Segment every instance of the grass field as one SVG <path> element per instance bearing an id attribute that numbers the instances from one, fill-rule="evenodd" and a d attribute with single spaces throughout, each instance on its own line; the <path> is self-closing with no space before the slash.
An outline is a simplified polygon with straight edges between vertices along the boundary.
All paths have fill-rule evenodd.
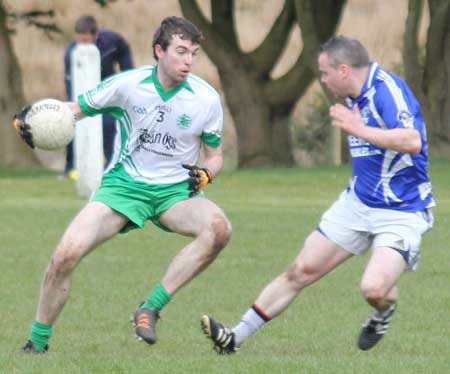
<path id="1" fill-rule="evenodd" d="M 55 327 L 49 355 L 33 357 L 17 354 L 18 349 L 27 339 L 29 325 L 34 317 L 38 288 L 43 271 L 54 247 L 65 227 L 85 201 L 76 197 L 74 185 L 68 181 L 58 181 L 55 175 L 47 172 L 24 170 L 0 170 L 1 243 L 0 278 L 0 373 L 384 373 L 450 373 L 449 270 L 450 162 L 436 161 L 431 163 L 430 171 L 438 204 L 434 230 L 423 238 L 421 263 L 417 273 L 405 275 L 400 282 L 401 299 L 389 333 L 379 346 L 368 352 L 358 352 L 355 343 L 360 326 L 370 311 L 359 295 L 358 284 L 367 257 L 353 259 L 303 293 L 287 311 L 266 326 L 244 345 L 237 355 L 226 357 L 216 355 L 199 329 L 199 317 L 206 312 L 227 323 L 235 323 L 253 301 L 263 286 L 284 269 L 297 253 L 306 235 L 315 228 L 321 213 L 337 196 L 349 177 L 348 167 L 332 168 L 253 170 L 223 173 L 208 189 L 208 196 L 222 206 L 233 222 L 233 239 L 217 260 L 199 277 L 177 294 L 162 314 L 162 320 L 158 326 L 159 342 L 153 348 L 135 340 L 128 320 L 137 305 L 160 278 L 171 257 L 187 242 L 185 238 L 163 232 L 152 226 L 116 237 L 83 260 L 75 275 L 71 297 Z"/>

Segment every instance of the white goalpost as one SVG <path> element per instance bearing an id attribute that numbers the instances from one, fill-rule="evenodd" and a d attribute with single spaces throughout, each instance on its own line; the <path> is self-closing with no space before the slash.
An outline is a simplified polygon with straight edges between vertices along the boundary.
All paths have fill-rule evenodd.
<path id="1" fill-rule="evenodd" d="M 85 118 L 77 122 L 74 141 L 74 163 L 78 176 L 76 184 L 78 195 L 89 198 L 100 184 L 103 172 L 103 162 L 104 164 L 103 147 L 102 116 L 99 115 Z M 101 67 L 100 53 L 97 47 L 93 44 L 77 44 L 71 52 L 72 97 L 75 101 L 78 95 L 89 89 L 93 88 L 101 81 L 101 75 L 100 71 Z"/>

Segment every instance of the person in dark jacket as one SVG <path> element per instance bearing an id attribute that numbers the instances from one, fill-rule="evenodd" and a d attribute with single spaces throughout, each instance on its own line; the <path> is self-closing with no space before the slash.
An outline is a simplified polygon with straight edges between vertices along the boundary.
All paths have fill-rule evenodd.
<path id="1" fill-rule="evenodd" d="M 65 75 L 64 79 L 67 98 L 71 101 L 76 99 L 72 95 L 71 58 L 71 53 L 74 47 L 79 43 L 93 43 L 98 47 L 101 57 L 101 81 L 119 71 L 125 71 L 133 68 L 133 64 L 131 50 L 126 40 L 118 33 L 108 29 L 99 29 L 95 18 L 89 15 L 85 15 L 77 19 L 75 26 L 75 39 L 67 46 L 64 57 Z M 114 117 L 109 114 L 104 114 L 102 119 L 103 129 L 103 148 L 105 159 L 105 167 L 108 165 L 113 154 L 116 130 Z M 74 160 L 73 141 L 66 147 L 66 160 L 64 174 L 68 176 L 72 179 L 76 179 L 76 173 L 74 170 Z"/>

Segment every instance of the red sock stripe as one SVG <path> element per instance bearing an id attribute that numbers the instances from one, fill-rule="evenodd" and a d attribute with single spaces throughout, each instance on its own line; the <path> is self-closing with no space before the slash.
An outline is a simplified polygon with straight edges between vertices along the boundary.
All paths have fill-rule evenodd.
<path id="1" fill-rule="evenodd" d="M 272 318 L 269 316 L 263 311 L 255 304 L 253 304 L 252 307 L 253 310 L 263 319 L 267 322 L 271 320 Z"/>

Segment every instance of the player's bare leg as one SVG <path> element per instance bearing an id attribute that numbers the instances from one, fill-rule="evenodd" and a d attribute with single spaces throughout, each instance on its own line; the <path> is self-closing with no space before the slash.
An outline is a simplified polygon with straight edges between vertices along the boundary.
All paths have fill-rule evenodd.
<path id="1" fill-rule="evenodd" d="M 36 318 L 40 323 L 51 324 L 54 322 L 61 311 L 69 295 L 71 284 L 72 273 L 82 258 L 98 245 L 115 235 L 127 222 L 126 218 L 100 202 L 91 202 L 84 207 L 74 219 L 66 230 L 51 259 L 42 282 L 40 295 Z"/>
<path id="2" fill-rule="evenodd" d="M 374 307 L 371 314 L 364 324 L 359 337 L 358 346 L 361 350 L 367 350 L 373 347 L 384 335 L 388 329 L 390 320 L 395 310 L 399 292 L 396 284 L 400 276 L 406 270 L 406 263 L 403 257 L 396 251 L 391 248 L 379 247 L 381 248 L 375 248 L 363 275 L 361 283 L 361 292 L 368 303 Z"/>
<path id="3" fill-rule="evenodd" d="M 264 324 L 284 311 L 303 289 L 318 280 L 352 255 L 328 239 L 318 231 L 313 231 L 305 241 L 304 247 L 287 271 L 281 274 L 265 287 L 256 300 L 254 305 L 243 315 L 241 321 L 231 330 L 222 325 L 209 316 L 202 316 L 202 327 L 206 335 L 214 342 L 216 351 L 220 353 L 232 353 L 251 335 L 261 328 Z"/>
<path id="4" fill-rule="evenodd" d="M 37 351 L 43 351 L 51 334 L 51 327 L 61 312 L 69 296 L 71 285 L 72 273 L 82 258 L 97 246 L 117 233 L 126 224 L 127 219 L 102 203 L 98 202 L 90 202 L 81 210 L 68 227 L 51 258 L 42 282 L 35 322 L 33 323 L 30 335 L 30 340 Z"/>
<path id="5" fill-rule="evenodd" d="M 231 234 L 231 224 L 221 209 L 211 201 L 204 198 L 194 198 L 178 202 L 161 215 L 160 222 L 173 231 L 180 234 L 194 237 L 193 241 L 183 248 L 171 261 L 160 283 L 153 289 L 145 303 L 136 310 L 133 320 L 136 328 L 136 335 L 149 344 L 154 344 L 156 340 L 155 324 L 159 316 L 159 312 L 171 299 L 174 294 L 210 264 L 227 244 Z"/>
<path id="6" fill-rule="evenodd" d="M 162 279 L 162 283 L 172 295 L 180 288 L 192 279 L 212 262 L 229 241 L 231 234 L 231 224 L 221 209 L 215 204 L 209 200 L 204 198 L 194 198 L 177 203 L 164 213 L 161 217 L 161 222 L 173 231 L 183 235 L 193 236 L 194 240 L 181 250 L 172 260 Z"/>
<path id="7" fill-rule="evenodd" d="M 373 253 L 364 272 L 360 286 L 362 294 L 369 304 L 380 310 L 386 310 L 391 304 L 395 303 L 398 297 L 398 291 L 396 284 L 400 276 L 406 270 L 406 263 L 403 257 L 396 251 L 391 248 L 380 247 L 373 250 Z"/>
<path id="8" fill-rule="evenodd" d="M 287 308 L 290 303 L 294 300 L 302 289 L 310 285 L 332 270 L 353 255 L 346 251 L 328 239 L 318 231 L 313 231 L 305 241 L 304 247 L 293 263 L 290 266 L 287 271 L 281 274 L 267 286 L 257 298 L 255 304 L 269 316 L 274 318 Z"/>

